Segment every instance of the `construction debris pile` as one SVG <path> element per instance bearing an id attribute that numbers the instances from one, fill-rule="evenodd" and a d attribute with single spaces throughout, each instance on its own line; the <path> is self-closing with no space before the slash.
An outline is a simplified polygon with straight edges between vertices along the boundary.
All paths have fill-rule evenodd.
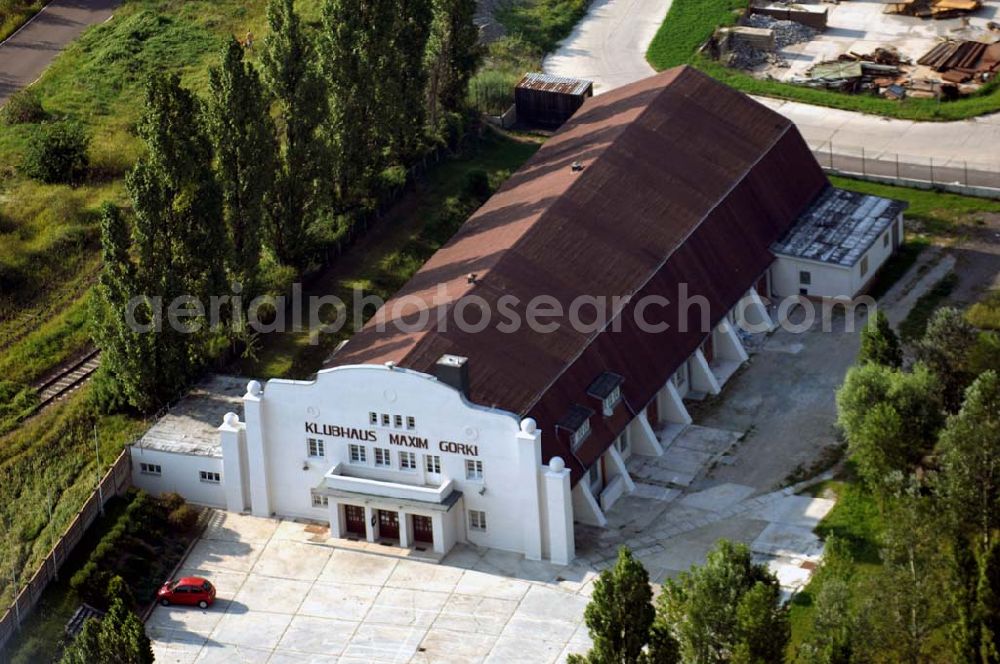
<path id="1" fill-rule="evenodd" d="M 870 54 L 860 54 L 852 51 L 841 55 L 835 60 L 818 63 L 807 72 L 808 78 L 797 82 L 813 87 L 819 87 L 854 93 L 875 90 L 885 93 L 887 88 L 892 88 L 886 96 L 899 96 L 900 91 L 896 86 L 902 85 L 904 81 L 902 66 L 910 64 L 909 60 L 900 55 L 896 49 L 891 47 L 878 47 Z"/>
<path id="2" fill-rule="evenodd" d="M 752 14 L 744 18 L 741 25 L 720 30 L 718 42 L 719 58 L 729 66 L 742 69 L 751 69 L 764 64 L 772 64 L 780 67 L 788 65 L 776 51 L 790 45 L 809 41 L 815 37 L 817 30 L 793 21 L 776 19 L 763 14 Z"/>
<path id="3" fill-rule="evenodd" d="M 981 0 L 890 0 L 886 5 L 884 13 L 907 15 L 922 18 L 944 19 L 953 18 L 977 11 L 982 5 Z"/>
<path id="4" fill-rule="evenodd" d="M 950 40 L 940 43 L 919 59 L 917 64 L 929 67 L 935 71 L 941 73 L 942 80 L 956 84 L 965 83 L 970 81 L 985 82 L 1000 72 L 1000 41 L 990 44 L 974 41 L 963 41 Z"/>

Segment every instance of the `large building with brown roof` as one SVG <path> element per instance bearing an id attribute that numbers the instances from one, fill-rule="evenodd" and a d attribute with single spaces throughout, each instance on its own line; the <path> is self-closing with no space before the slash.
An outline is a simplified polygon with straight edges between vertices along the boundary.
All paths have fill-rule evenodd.
<path id="1" fill-rule="evenodd" d="M 807 295 L 825 294 L 823 269 L 851 269 L 902 210 L 836 195 L 798 130 L 787 119 L 692 68 L 681 67 L 591 99 L 512 176 L 359 332 L 337 351 L 314 382 L 271 381 L 248 391 L 246 423 L 227 418 L 223 436 L 231 436 L 233 488 L 226 487 L 229 508 L 306 517 L 328 511 L 333 535 L 393 540 L 405 546 L 430 536 L 437 551 L 458 540 L 519 551 L 532 558 L 572 559 L 572 522 L 601 525 L 617 497 L 636 489 L 627 467 L 630 456 L 656 456 L 691 420 L 683 402 L 716 392 L 747 358 L 736 322 L 767 330 L 771 275 L 780 261 L 817 264 Z M 288 449 L 304 422 L 309 455 L 304 465 Z M 843 219 L 867 230 L 864 241 L 825 228 Z M 821 242 L 855 245 L 845 251 L 812 251 Z"/>

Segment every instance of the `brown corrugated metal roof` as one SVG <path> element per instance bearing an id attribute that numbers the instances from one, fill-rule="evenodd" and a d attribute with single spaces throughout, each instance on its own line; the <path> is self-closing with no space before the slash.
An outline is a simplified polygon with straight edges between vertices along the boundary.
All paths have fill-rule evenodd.
<path id="1" fill-rule="evenodd" d="M 519 88 L 574 95 L 586 95 L 592 88 L 593 83 L 588 80 L 558 76 L 541 73 L 526 73 L 515 87 Z"/>
<path id="2" fill-rule="evenodd" d="M 491 197 L 397 294 L 445 305 L 449 325 L 442 331 L 435 315 L 420 332 L 402 332 L 392 322 L 392 301 L 336 354 L 331 365 L 395 361 L 398 365 L 428 372 L 444 352 L 470 357 L 470 400 L 536 418 L 543 432 L 543 457 L 563 456 L 576 480 L 612 441 L 634 412 L 641 410 L 706 336 L 699 328 L 681 333 L 679 325 L 699 319 L 698 308 L 684 312 L 673 304 L 660 313 L 647 312 L 646 320 L 668 322 L 672 327 L 660 335 L 640 330 L 633 314 L 637 297 L 661 293 L 673 302 L 683 281 L 691 296 L 706 297 L 712 326 L 725 315 L 774 259 L 768 248 L 827 185 L 827 179 L 790 121 L 689 67 L 677 68 L 591 99 L 540 150 Z M 543 293 L 561 304 L 565 312 L 577 296 L 633 298 L 618 308 L 621 330 L 575 331 L 563 319 L 557 332 L 541 333 L 522 325 L 515 333 L 497 329 L 497 318 L 481 332 L 461 331 L 454 324 L 455 302 L 468 295 L 480 296 L 496 314 L 501 296 L 515 296 L 520 303 L 508 308 L 524 319 L 527 302 Z M 610 418 L 594 415 L 591 434 L 575 455 L 555 425 L 578 403 L 590 403 L 586 389 L 604 370 L 623 375 L 624 402 Z M 380 332 L 375 322 L 381 317 L 390 323 Z M 584 170 L 572 171 L 573 162 L 581 162 Z"/>

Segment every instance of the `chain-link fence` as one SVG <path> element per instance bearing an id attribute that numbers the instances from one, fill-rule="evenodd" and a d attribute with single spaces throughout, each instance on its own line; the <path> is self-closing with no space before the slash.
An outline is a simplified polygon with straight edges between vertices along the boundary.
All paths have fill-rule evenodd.
<path id="1" fill-rule="evenodd" d="M 901 154 L 883 150 L 874 150 L 861 147 L 845 146 L 828 141 L 810 147 L 821 166 L 830 173 L 856 176 L 866 179 L 894 184 L 927 188 L 939 188 L 972 195 L 1000 198 L 1000 161 L 993 163 L 965 160 L 958 158 L 945 159 L 925 156 Z"/>

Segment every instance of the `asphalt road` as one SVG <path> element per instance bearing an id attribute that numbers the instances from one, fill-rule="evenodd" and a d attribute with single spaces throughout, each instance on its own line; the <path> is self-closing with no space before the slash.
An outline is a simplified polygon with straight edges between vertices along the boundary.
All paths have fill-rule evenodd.
<path id="1" fill-rule="evenodd" d="M 53 0 L 44 9 L 0 46 L 0 105 L 4 104 L 13 93 L 31 84 L 38 78 L 60 51 L 81 34 L 89 26 L 103 22 L 112 16 L 114 8 L 119 4 L 118 0 Z"/>
<path id="2" fill-rule="evenodd" d="M 964 182 L 967 174 L 970 185 L 996 187 L 1000 164 L 1000 113 L 954 122 L 912 122 L 759 97 L 758 101 L 791 119 L 813 149 L 827 155 L 832 150 L 836 164 L 861 174 L 861 150 L 865 149 L 865 159 L 882 162 L 870 165 L 882 175 L 895 175 L 898 161 L 901 176 L 931 181 Z M 596 95 L 656 73 L 645 59 L 645 52 L 670 5 L 670 0 L 596 0 L 587 14 L 572 33 L 543 63 L 547 73 L 593 80 Z M 934 163 L 932 178 L 930 164 Z"/>

